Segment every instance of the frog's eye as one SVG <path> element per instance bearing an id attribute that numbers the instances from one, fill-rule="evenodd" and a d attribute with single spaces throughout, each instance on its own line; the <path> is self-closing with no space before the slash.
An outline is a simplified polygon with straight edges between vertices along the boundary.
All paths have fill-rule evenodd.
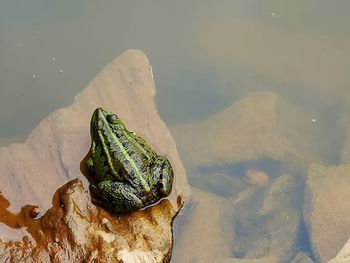
<path id="1" fill-rule="evenodd" d="M 112 115 L 107 115 L 106 117 L 107 121 L 111 124 L 117 124 L 118 120 L 118 117 L 114 114 L 110 114 Z"/>

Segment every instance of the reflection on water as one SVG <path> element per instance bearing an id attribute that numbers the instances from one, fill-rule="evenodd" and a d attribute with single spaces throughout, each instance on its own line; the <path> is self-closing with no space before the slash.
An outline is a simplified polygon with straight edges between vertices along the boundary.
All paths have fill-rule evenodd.
<path id="1" fill-rule="evenodd" d="M 141 48 L 151 60 L 157 88 L 157 101 L 160 114 L 173 130 L 192 185 L 214 198 L 231 202 L 225 209 L 231 209 L 240 214 L 221 222 L 223 228 L 234 232 L 226 258 L 260 258 L 269 262 L 273 256 L 275 261 L 283 257 L 292 259 L 295 255 L 317 261 L 317 249 L 312 250 L 302 213 L 305 179 L 310 163 L 315 162 L 334 165 L 347 162 L 349 117 L 350 79 L 348 71 L 350 65 L 349 2 L 320 0 L 283 2 L 275 0 L 260 1 L 256 0 L 224 1 L 219 5 L 212 1 L 186 1 L 147 3 L 136 1 L 61 1 L 57 3 L 40 0 L 29 0 L 25 2 L 11 1 L 0 1 L 0 144 L 23 140 L 42 118 L 55 109 L 70 103 L 74 95 L 84 87 L 104 65 L 127 48 Z M 277 103 L 268 96 L 259 97 L 250 104 L 245 101 L 224 116 L 217 114 L 243 98 L 249 98 L 255 91 L 275 93 Z M 261 185 L 250 184 L 245 177 L 249 169 L 267 174 L 268 182 Z M 286 245 L 274 255 L 268 252 L 276 247 L 276 243 Z M 251 107 L 260 101 L 267 102 L 258 108 Z M 181 258 L 175 248 L 174 262 Z"/>

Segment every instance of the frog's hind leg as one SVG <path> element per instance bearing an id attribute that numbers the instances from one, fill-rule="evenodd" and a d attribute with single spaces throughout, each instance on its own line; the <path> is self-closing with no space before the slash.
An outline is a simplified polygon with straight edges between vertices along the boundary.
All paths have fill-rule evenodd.
<path id="1" fill-rule="evenodd" d="M 159 190 L 162 195 L 165 196 L 169 195 L 171 191 L 173 182 L 173 177 L 174 177 L 172 168 L 170 163 L 166 157 L 162 156 L 158 156 L 152 169 L 153 181 L 154 179 L 156 183 L 155 185 L 159 187 Z"/>
<path id="2" fill-rule="evenodd" d="M 114 213 L 127 212 L 139 209 L 142 207 L 142 202 L 140 198 L 136 196 L 135 191 L 131 186 L 122 182 L 115 181 L 111 180 L 106 180 L 108 181 L 103 181 L 94 186 L 93 184 L 90 188 L 93 194 L 96 199 L 97 203 Z"/>

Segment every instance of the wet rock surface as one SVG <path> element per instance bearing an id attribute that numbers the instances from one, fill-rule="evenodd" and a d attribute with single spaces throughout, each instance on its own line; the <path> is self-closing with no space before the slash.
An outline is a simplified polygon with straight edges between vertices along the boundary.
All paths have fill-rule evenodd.
<path id="1" fill-rule="evenodd" d="M 347 243 L 344 246 L 339 252 L 336 256 L 336 257 L 329 261 L 327 262 L 330 263 L 339 263 L 350 262 L 350 238 Z"/>
<path id="2" fill-rule="evenodd" d="M 161 262 L 169 260 L 171 251 L 172 230 L 170 226 L 178 208 L 173 206 L 168 200 L 163 200 L 157 205 L 140 212 L 122 215 L 112 215 L 104 210 L 92 204 L 88 192 L 84 189 L 82 181 L 76 179 L 59 188 L 54 196 L 53 205 L 43 216 L 37 219 L 32 218 L 24 208 L 18 216 L 26 219 L 19 226 L 26 228 L 28 235 L 23 236 L 22 241 L 0 242 L 0 258 L 1 262 L 102 262 L 136 262 L 135 258 L 140 258 L 141 262 Z M 183 202 L 179 199 L 179 205 Z"/>
<path id="3" fill-rule="evenodd" d="M 304 211 L 304 219 L 307 224 L 312 248 L 315 257 L 318 262 L 326 262 L 335 257 L 348 240 L 350 236 L 350 202 L 348 201 L 350 198 L 350 165 L 326 166 L 319 164 L 313 164 L 310 168 L 306 180 Z"/>
<path id="4" fill-rule="evenodd" d="M 143 52 L 132 50 L 124 53 L 105 68 L 81 93 L 76 96 L 72 105 L 56 111 L 43 120 L 24 143 L 13 144 L 0 148 L 1 183 L 0 188 L 0 262 L 125 262 L 165 262 L 169 260 L 172 247 L 172 222 L 184 202 L 184 198 L 190 194 L 184 169 L 178 156 L 175 143 L 169 131 L 159 117 L 154 103 L 155 87 L 149 68 L 149 63 Z M 89 149 L 90 143 L 89 127 L 91 115 L 94 109 L 101 106 L 107 108 L 119 115 L 129 128 L 144 137 L 159 154 L 166 155 L 174 169 L 175 179 L 171 195 L 154 206 L 130 214 L 112 215 L 91 203 L 88 187 L 88 182 L 83 174 L 86 174 L 84 159 Z"/>
<path id="5" fill-rule="evenodd" d="M 232 242 L 234 238 L 234 229 L 223 224 L 226 220 L 231 221 L 233 220 L 234 211 L 228 200 L 216 195 L 207 193 L 194 188 L 193 191 L 193 197 L 190 202 L 190 203 L 184 210 L 186 221 L 184 224 L 185 227 L 177 237 L 178 241 L 177 249 L 174 253 L 174 262 L 196 262 L 200 263 L 211 262 L 216 262 L 229 257 L 232 252 Z M 232 227 L 234 224 L 232 221 Z"/>

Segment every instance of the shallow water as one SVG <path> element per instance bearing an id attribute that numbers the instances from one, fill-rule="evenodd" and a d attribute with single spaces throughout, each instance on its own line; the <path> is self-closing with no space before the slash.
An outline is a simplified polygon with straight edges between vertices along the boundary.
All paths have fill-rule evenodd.
<path id="1" fill-rule="evenodd" d="M 157 1 L 146 2 L 134 1 L 65 1 L 56 2 L 40 0 L 15 1 L 1 0 L 0 5 L 0 145 L 24 140 L 41 119 L 56 109 L 70 104 L 74 96 L 87 85 L 106 64 L 126 49 L 135 48 L 143 50 L 151 61 L 157 89 L 157 103 L 160 114 L 173 131 L 192 186 L 232 201 L 249 185 L 244 178 L 247 170 L 263 171 L 269 178 L 269 185 L 258 190 L 255 195 L 241 210 L 246 212 L 236 225 L 236 241 L 232 248 L 232 257 L 240 258 L 245 256 L 254 257 L 255 252 L 248 248 L 249 238 L 255 239 L 273 235 L 273 231 L 254 234 L 255 226 L 264 226 L 264 219 L 257 216 L 262 200 L 268 191 L 271 183 L 282 174 L 295 175 L 297 193 L 303 194 L 303 178 L 310 162 L 320 162 L 326 164 L 338 164 L 347 137 L 350 87 L 350 78 L 348 72 L 350 64 L 350 20 L 348 13 L 350 2 L 346 1 L 331 2 L 325 0 L 295 1 L 259 0 L 223 1 L 219 5 L 213 1 L 178 1 L 169 3 Z M 309 152 L 299 150 L 306 163 L 288 166 L 290 160 L 274 158 L 265 153 L 266 160 L 251 160 L 245 157 L 241 159 L 225 155 L 214 155 L 208 150 L 206 162 L 192 151 L 188 150 L 188 137 L 176 135 L 179 130 L 197 129 L 202 121 L 212 121 L 214 127 L 217 123 L 211 117 L 254 92 L 272 92 L 294 107 L 300 108 L 309 122 L 299 137 L 289 136 L 294 133 L 288 129 L 291 122 L 296 120 L 294 112 L 287 107 L 277 122 L 281 137 L 291 139 L 296 144 L 307 144 Z M 310 246 L 304 224 L 300 222 L 296 244 L 299 249 L 309 252 Z M 215 129 L 207 130 L 198 139 L 197 144 L 206 145 L 215 137 L 219 146 L 221 141 Z M 301 211 L 302 201 L 291 195 L 293 211 Z M 228 220 L 222 222 L 224 228 L 232 229 L 233 223 Z M 229 130 L 236 127 L 232 124 L 225 126 L 224 122 L 219 124 Z"/>

